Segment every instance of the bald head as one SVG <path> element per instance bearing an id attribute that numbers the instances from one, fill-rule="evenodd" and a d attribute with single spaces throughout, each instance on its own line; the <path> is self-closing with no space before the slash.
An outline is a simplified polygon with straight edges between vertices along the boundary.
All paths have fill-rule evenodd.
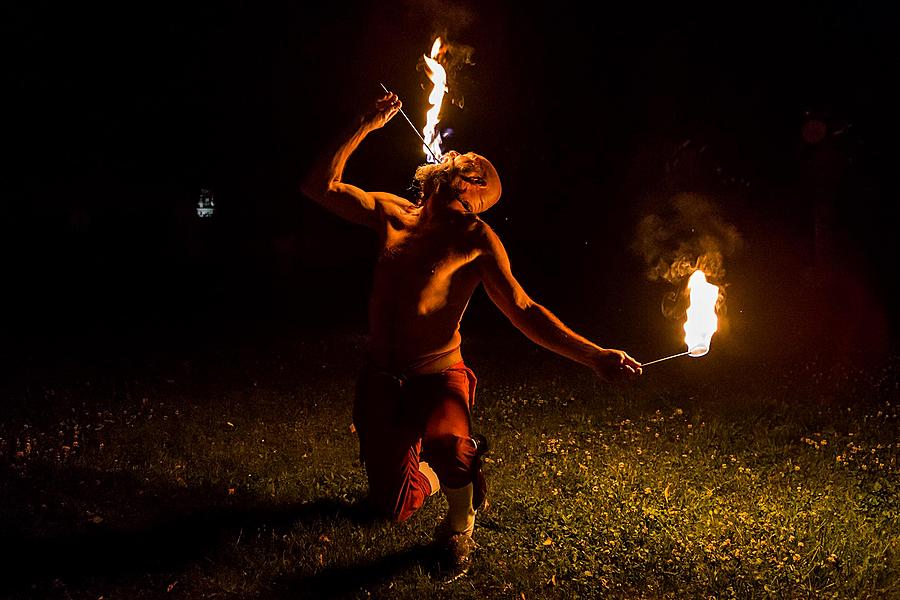
<path id="1" fill-rule="evenodd" d="M 443 156 L 443 163 L 449 163 L 452 188 L 457 198 L 467 210 L 473 213 L 481 213 L 487 210 L 499 200 L 502 192 L 502 188 L 498 172 L 491 162 L 483 156 L 473 153 L 460 154 L 455 151 L 451 151 Z"/>
<path id="2" fill-rule="evenodd" d="M 454 150 L 444 154 L 440 163 L 421 167 L 417 170 L 416 178 L 419 182 L 424 197 L 427 198 L 442 188 L 452 193 L 452 200 L 458 200 L 469 212 L 477 214 L 485 211 L 498 202 L 502 192 L 502 187 L 497 170 L 489 160 L 482 156 L 474 153 L 460 154 Z"/>

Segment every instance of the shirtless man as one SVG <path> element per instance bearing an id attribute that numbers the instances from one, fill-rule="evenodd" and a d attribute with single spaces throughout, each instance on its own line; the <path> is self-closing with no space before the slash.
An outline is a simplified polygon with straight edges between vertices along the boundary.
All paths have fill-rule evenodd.
<path id="1" fill-rule="evenodd" d="M 402 107 L 396 94 L 388 94 L 376 101 L 375 106 L 321 163 L 312 170 L 302 186 L 303 193 L 344 219 L 375 229 L 381 242 L 369 307 L 370 343 L 369 364 L 358 380 L 353 416 L 369 484 L 369 500 L 379 513 L 400 522 L 420 508 L 426 498 L 442 489 L 449 503 L 448 515 L 437 531 L 453 573 L 463 574 L 469 566 L 476 511 L 485 503 L 486 487 L 480 466 L 487 442 L 471 431 L 470 414 L 474 401 L 475 376 L 462 360 L 459 322 L 476 287 L 481 283 L 492 301 L 517 328 L 539 345 L 586 366 L 607 382 L 628 379 L 642 372 L 639 363 L 623 351 L 601 347 L 571 330 L 548 310 L 531 299 L 513 276 L 505 248 L 494 231 L 478 216 L 499 200 L 502 186 L 494 166 L 480 154 L 447 152 L 439 164 L 420 166 L 416 173 L 421 195 L 418 205 L 391 193 L 366 191 L 342 180 L 346 160 L 368 134 L 384 126 Z"/>

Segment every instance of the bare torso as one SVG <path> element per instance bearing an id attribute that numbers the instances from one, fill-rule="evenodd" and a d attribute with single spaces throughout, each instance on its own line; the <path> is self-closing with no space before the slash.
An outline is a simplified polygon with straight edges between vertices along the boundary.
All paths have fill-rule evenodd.
<path id="1" fill-rule="evenodd" d="M 369 308 L 371 361 L 384 370 L 407 374 L 438 372 L 460 361 L 460 321 L 475 288 L 482 282 L 489 298 L 520 331 L 541 346 L 593 369 L 601 378 L 612 381 L 640 373 L 640 364 L 621 350 L 605 349 L 571 330 L 546 308 L 532 300 L 513 276 L 505 248 L 494 231 L 476 216 L 494 205 L 502 195 L 499 175 L 491 163 L 479 154 L 448 151 L 437 164 L 420 166 L 415 173 L 424 202 L 421 208 L 394 194 L 365 190 L 342 180 L 347 158 L 368 134 L 382 127 L 400 111 L 401 104 L 396 94 L 389 93 L 377 101 L 374 110 L 365 114 L 331 154 L 324 155 L 301 185 L 305 194 L 343 219 L 379 231 L 381 243 Z"/>
<path id="2" fill-rule="evenodd" d="M 479 255 L 476 231 L 482 225 L 477 218 L 471 215 L 449 220 L 425 222 L 424 217 L 405 223 L 388 218 L 381 236 L 382 242 L 375 270 L 369 309 L 371 359 L 376 366 L 394 372 L 412 374 L 437 372 L 461 360 L 459 322 L 481 277 L 474 259 Z"/>

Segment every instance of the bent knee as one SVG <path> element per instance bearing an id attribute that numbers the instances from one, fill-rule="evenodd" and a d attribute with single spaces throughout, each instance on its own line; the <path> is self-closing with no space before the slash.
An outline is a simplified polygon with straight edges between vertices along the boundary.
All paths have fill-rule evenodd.
<path id="1" fill-rule="evenodd" d="M 427 448 L 422 457 L 428 459 L 429 463 L 437 474 L 443 486 L 454 488 L 465 486 L 472 482 L 473 474 L 473 467 L 476 457 L 476 447 L 471 438 L 454 435 L 443 435 L 430 440 Z"/>

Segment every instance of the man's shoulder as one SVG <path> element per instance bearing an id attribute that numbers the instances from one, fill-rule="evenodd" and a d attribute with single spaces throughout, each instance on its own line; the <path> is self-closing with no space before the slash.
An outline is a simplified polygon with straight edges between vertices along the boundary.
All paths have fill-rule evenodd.
<path id="1" fill-rule="evenodd" d="M 402 197 L 386 192 L 377 192 L 372 195 L 376 201 L 376 211 L 382 223 L 389 224 L 395 228 L 400 229 L 408 228 L 416 222 L 421 211 L 421 207 Z"/>
<path id="2" fill-rule="evenodd" d="M 491 239 L 499 241 L 500 238 L 493 228 L 486 222 L 479 217 L 477 220 L 479 225 L 480 231 L 482 235 Z"/>
<path id="3" fill-rule="evenodd" d="M 482 253 L 490 253 L 501 244 L 499 237 L 490 225 L 484 221 L 479 217 L 475 216 L 469 225 L 468 230 L 469 237 L 473 246 Z"/>
<path id="4" fill-rule="evenodd" d="M 372 192 L 372 195 L 375 199 L 378 205 L 383 208 L 390 207 L 399 208 L 409 210 L 419 208 L 416 204 L 405 198 L 389 192 Z"/>

